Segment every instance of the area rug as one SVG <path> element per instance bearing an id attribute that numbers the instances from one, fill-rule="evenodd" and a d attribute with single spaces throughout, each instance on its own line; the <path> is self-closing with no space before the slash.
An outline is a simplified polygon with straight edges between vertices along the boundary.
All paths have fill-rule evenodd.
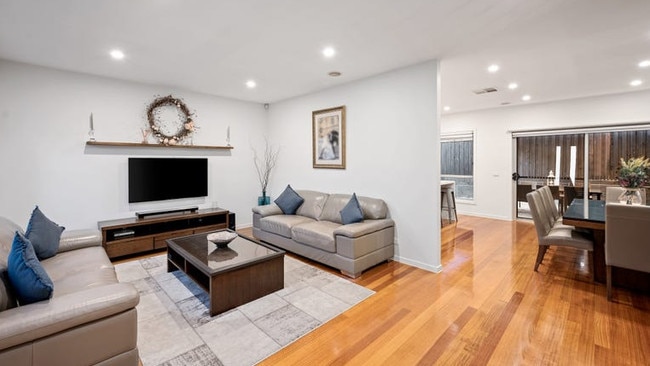
<path id="1" fill-rule="evenodd" d="M 165 254 L 116 265 L 116 271 L 120 281 L 133 283 L 140 292 L 140 302 L 138 306 L 138 346 L 143 366 L 158 365 L 253 365 L 281 349 L 372 295 L 373 291 L 289 257 L 285 256 L 285 288 L 269 295 L 213 317 L 208 314 L 209 295 L 179 270 L 168 274 Z"/>

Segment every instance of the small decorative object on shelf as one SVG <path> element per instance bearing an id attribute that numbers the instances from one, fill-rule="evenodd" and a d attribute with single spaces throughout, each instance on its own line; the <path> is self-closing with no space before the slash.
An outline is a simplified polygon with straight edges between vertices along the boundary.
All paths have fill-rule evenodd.
<path id="1" fill-rule="evenodd" d="M 254 156 L 254 162 L 258 176 L 262 191 L 262 196 L 258 197 L 258 205 L 266 205 L 270 204 L 270 197 L 266 196 L 266 191 L 270 175 L 272 170 L 276 164 L 279 152 L 279 148 L 275 148 L 269 145 L 268 140 L 265 140 L 264 158 L 262 159 L 258 157 L 257 151 L 253 148 Z"/>
<path id="2" fill-rule="evenodd" d="M 197 129 L 192 118 L 193 114 L 183 102 L 181 99 L 175 98 L 171 95 L 162 97 L 158 97 L 147 107 L 147 116 L 149 127 L 158 142 L 165 145 L 176 145 L 185 142 L 191 142 L 192 135 Z M 169 118 L 168 113 L 169 109 L 177 114 L 177 118 Z"/>
<path id="3" fill-rule="evenodd" d="M 227 129 L 227 134 L 226 138 L 227 146 L 230 146 L 230 126 L 228 126 Z"/>
<path id="4" fill-rule="evenodd" d="M 95 141 L 94 130 L 93 114 L 91 112 L 90 117 L 90 129 L 88 133 L 89 137 L 89 141 Z"/>
<path id="5" fill-rule="evenodd" d="M 648 171 L 650 168 L 650 159 L 643 157 L 638 157 L 634 158 L 631 158 L 626 161 L 621 157 L 618 176 L 619 184 L 626 190 L 617 198 L 621 203 L 632 204 L 642 204 L 642 198 L 640 192 L 640 188 L 644 185 L 648 183 Z"/>
<path id="6" fill-rule="evenodd" d="M 207 240 L 215 244 L 219 248 L 224 248 L 239 235 L 235 232 L 223 230 L 225 231 L 220 231 L 213 233 L 207 235 Z"/>
<path id="7" fill-rule="evenodd" d="M 148 136 L 151 131 L 148 129 L 141 129 L 142 135 L 143 137 L 142 144 L 148 144 Z"/>

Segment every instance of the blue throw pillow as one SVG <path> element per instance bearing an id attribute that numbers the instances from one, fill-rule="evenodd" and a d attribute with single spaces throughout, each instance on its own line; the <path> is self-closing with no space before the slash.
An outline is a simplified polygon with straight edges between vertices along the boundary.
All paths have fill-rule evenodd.
<path id="1" fill-rule="evenodd" d="M 359 202 L 355 193 L 354 192 L 351 198 L 344 208 L 340 211 L 341 219 L 343 224 L 348 224 L 355 223 L 363 221 L 363 212 L 360 206 Z"/>
<path id="2" fill-rule="evenodd" d="M 37 206 L 36 206 L 31 215 L 26 231 L 25 236 L 32 244 L 37 256 L 40 260 L 54 256 L 58 250 L 61 235 L 65 228 L 56 224 L 47 218 Z"/>
<path id="3" fill-rule="evenodd" d="M 280 208 L 284 214 L 292 215 L 296 213 L 297 209 L 301 206 L 304 201 L 305 200 L 301 197 L 288 185 L 280 196 L 274 201 Z"/>
<path id="4" fill-rule="evenodd" d="M 10 253 L 8 257 L 7 271 L 10 282 L 18 299 L 18 304 L 24 305 L 48 299 L 52 297 L 53 289 L 53 283 L 37 258 L 33 247 L 29 240 L 18 232 L 16 232 Z"/>

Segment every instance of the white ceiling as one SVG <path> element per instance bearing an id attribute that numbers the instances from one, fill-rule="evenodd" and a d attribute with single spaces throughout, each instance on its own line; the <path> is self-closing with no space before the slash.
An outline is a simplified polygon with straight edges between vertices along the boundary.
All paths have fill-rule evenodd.
<path id="1" fill-rule="evenodd" d="M 450 113 L 500 107 L 504 101 L 519 106 L 522 94 L 529 94 L 533 103 L 646 89 L 650 88 L 650 69 L 637 68 L 638 61 L 650 58 L 650 0 L 235 0 L 0 0 L 0 58 L 56 68 L 141 82 L 165 85 L 248 101 L 271 103 L 435 58 L 441 59 L 442 103 L 451 107 Z M 127 56 L 122 62 L 113 61 L 107 54 L 113 48 L 121 48 Z M 320 52 L 324 46 L 334 46 L 338 54 L 332 59 L 325 59 Z M 471 90 L 494 86 L 500 91 L 487 95 L 474 95 Z M 497 74 L 486 73 L 486 67 L 495 62 L 502 67 Z M 518 90 L 510 91 L 505 87 L 511 80 L 520 83 Z M 247 79 L 254 79 L 259 87 L 251 90 L 245 87 Z M 645 83 L 635 88 L 628 86 L 632 79 L 643 79 Z M 343 75 L 334 79 L 326 74 L 339 70 Z"/>

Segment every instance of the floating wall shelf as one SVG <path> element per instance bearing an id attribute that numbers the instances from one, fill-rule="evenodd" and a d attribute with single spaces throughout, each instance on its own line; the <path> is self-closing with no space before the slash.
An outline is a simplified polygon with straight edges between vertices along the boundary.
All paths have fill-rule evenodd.
<path id="1" fill-rule="evenodd" d="M 200 149 L 223 150 L 229 150 L 234 148 L 231 146 L 216 146 L 194 145 L 172 145 L 154 144 L 140 143 L 118 142 L 109 142 L 91 141 L 87 141 L 86 144 L 88 146 L 99 146 L 118 147 L 161 148 L 191 149 Z"/>

